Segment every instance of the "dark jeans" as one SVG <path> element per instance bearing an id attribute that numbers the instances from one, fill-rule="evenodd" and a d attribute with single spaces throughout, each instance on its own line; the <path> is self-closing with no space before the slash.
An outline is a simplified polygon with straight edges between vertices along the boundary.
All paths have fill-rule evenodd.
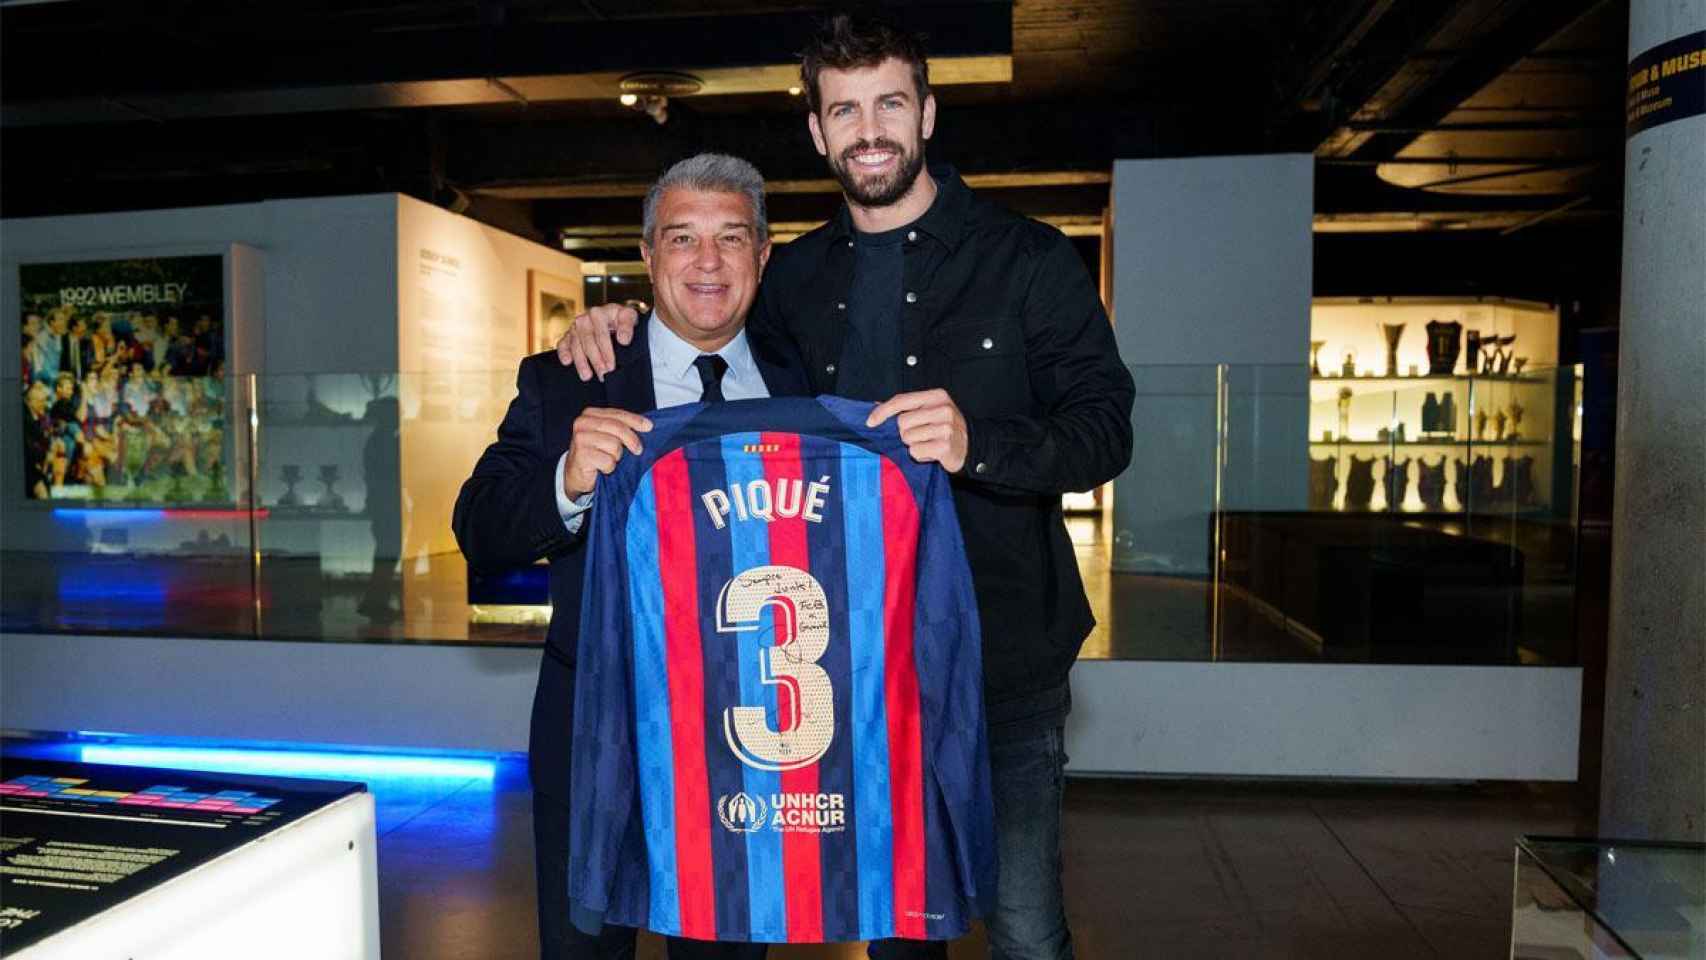
<path id="1" fill-rule="evenodd" d="M 535 790 L 533 800 L 538 916 L 542 960 L 631 960 L 635 955 L 635 929 L 607 924 L 597 937 L 589 936 L 573 926 L 568 919 L 567 866 L 569 815 L 562 802 Z M 669 960 L 763 960 L 765 944 L 720 943 L 668 938 Z"/>
<path id="2" fill-rule="evenodd" d="M 1060 829 L 1065 755 L 1063 727 L 1053 726 L 1015 736 L 1004 736 L 992 729 L 990 752 L 999 872 L 996 909 L 985 920 L 992 960 L 1072 960 L 1073 950 L 1065 916 L 1061 877 Z M 945 943 L 890 940 L 871 943 L 867 955 L 874 960 L 941 960 L 947 956 Z"/>

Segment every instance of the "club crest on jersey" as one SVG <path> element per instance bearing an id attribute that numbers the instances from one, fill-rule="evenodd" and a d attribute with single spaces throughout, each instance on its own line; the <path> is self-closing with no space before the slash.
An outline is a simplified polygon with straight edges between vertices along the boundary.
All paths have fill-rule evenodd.
<path id="1" fill-rule="evenodd" d="M 751 833 L 763 828 L 768 812 L 763 797 L 753 796 L 742 791 L 731 795 L 724 795 L 719 798 L 717 805 L 718 817 L 727 830 L 739 833 Z"/>

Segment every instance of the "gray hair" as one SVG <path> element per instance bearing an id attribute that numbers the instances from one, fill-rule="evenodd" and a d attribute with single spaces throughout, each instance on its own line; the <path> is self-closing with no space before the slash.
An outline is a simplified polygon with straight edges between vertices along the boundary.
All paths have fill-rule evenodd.
<path id="1" fill-rule="evenodd" d="M 678 187 L 702 191 L 736 193 L 745 195 L 749 201 L 754 215 L 755 244 L 762 245 L 769 237 L 766 213 L 764 180 L 758 170 L 748 161 L 730 155 L 714 153 L 701 153 L 673 165 L 652 185 L 645 196 L 643 208 L 643 239 L 649 245 L 655 245 L 656 210 L 663 193 L 669 189 Z"/>

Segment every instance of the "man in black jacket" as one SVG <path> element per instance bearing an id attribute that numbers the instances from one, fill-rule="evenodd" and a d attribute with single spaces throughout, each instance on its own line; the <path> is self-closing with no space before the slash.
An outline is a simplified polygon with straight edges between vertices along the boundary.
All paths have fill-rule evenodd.
<path id="1" fill-rule="evenodd" d="M 934 129 L 936 111 L 920 41 L 886 24 L 841 15 L 831 18 L 806 51 L 802 68 L 812 139 L 842 186 L 846 202 L 830 222 L 774 252 L 749 321 L 752 329 L 782 335 L 801 351 L 813 391 L 881 401 L 871 422 L 895 417 L 915 459 L 939 463 L 954 476 L 956 502 L 979 603 L 1000 860 L 998 908 L 986 922 L 994 957 L 1059 959 L 1073 955 L 1060 890 L 1059 831 L 1068 673 L 1093 622 L 1061 511 L 1060 494 L 1094 487 L 1115 477 L 1131 459 L 1133 383 L 1118 355 L 1108 320 L 1083 263 L 1063 234 L 980 199 L 947 165 L 925 166 L 924 146 Z M 621 339 L 635 320 L 631 311 L 603 308 L 579 319 L 559 346 L 559 357 L 586 377 L 621 369 L 608 330 Z M 873 944 L 872 957 L 945 956 L 941 944 Z"/>
<path id="2" fill-rule="evenodd" d="M 649 423 L 639 412 L 682 403 L 805 394 L 807 386 L 792 352 L 743 329 L 769 247 L 762 179 L 750 164 L 732 157 L 705 153 L 676 164 L 654 185 L 645 202 L 643 251 L 652 279 L 658 308 L 618 355 L 622 371 L 597 382 L 582 382 L 544 352 L 521 363 L 516 397 L 459 495 L 453 517 L 454 534 L 471 567 L 501 571 L 548 558 L 552 608 L 530 730 L 529 765 L 533 788 L 541 955 L 550 960 L 632 958 L 635 931 L 607 925 L 599 937 L 589 937 L 568 924 L 569 781 L 575 662 L 586 550 L 581 533 L 597 476 L 611 472 L 625 453 L 638 454 Z M 762 957 L 763 946 L 670 940 L 670 958 Z"/>

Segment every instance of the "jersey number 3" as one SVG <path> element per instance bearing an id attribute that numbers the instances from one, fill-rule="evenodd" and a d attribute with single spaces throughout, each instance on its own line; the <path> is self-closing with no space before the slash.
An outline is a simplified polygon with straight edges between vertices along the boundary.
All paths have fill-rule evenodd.
<path id="1" fill-rule="evenodd" d="M 724 709 L 724 732 L 730 748 L 747 766 L 770 771 L 794 770 L 816 763 L 826 752 L 833 738 L 833 690 L 829 675 L 817 664 L 830 642 L 826 595 L 819 581 L 806 571 L 787 565 L 763 565 L 739 573 L 722 588 L 717 603 L 717 629 L 721 632 L 758 631 L 764 608 L 771 607 L 777 643 L 759 647 L 759 677 L 764 686 L 788 686 L 792 716 L 778 718 L 778 729 L 771 729 L 763 706 L 741 705 Z"/>

